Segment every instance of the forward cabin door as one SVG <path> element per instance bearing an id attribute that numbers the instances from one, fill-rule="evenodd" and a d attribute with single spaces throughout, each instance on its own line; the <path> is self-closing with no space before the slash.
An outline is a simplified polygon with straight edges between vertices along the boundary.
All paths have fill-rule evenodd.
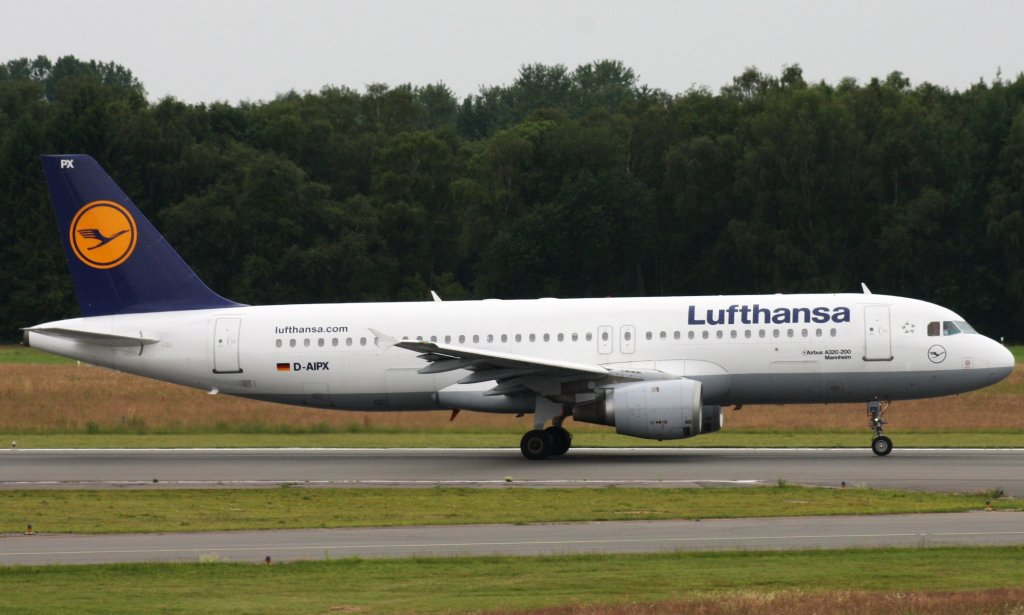
<path id="1" fill-rule="evenodd" d="M 865 341 L 865 348 L 864 361 L 892 361 L 890 326 L 890 306 L 865 306 L 864 311 Z"/>
<path id="2" fill-rule="evenodd" d="M 239 348 L 240 318 L 219 318 L 215 321 L 214 342 L 214 373 L 241 373 L 239 358 Z"/>

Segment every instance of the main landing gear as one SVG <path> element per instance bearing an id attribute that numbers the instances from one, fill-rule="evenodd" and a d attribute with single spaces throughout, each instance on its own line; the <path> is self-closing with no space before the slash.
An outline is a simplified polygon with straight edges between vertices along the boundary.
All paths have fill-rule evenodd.
<path id="1" fill-rule="evenodd" d="M 884 425 L 888 422 L 882 418 L 889 404 L 877 400 L 869 402 L 867 410 L 870 422 L 870 427 L 876 435 L 872 441 L 872 450 L 876 455 L 881 456 L 887 455 L 892 451 L 893 445 L 891 439 L 883 435 Z"/>
<path id="2" fill-rule="evenodd" d="M 559 426 L 552 426 L 545 429 L 537 429 L 526 432 L 521 441 L 521 451 L 526 458 L 534 460 L 541 459 L 551 456 L 557 456 L 565 453 L 570 449 L 572 437 L 569 431 Z"/>
<path id="3" fill-rule="evenodd" d="M 563 413 L 553 418 L 551 427 L 543 428 L 546 417 L 542 414 L 538 413 L 535 423 L 535 429 L 528 432 L 522 437 L 520 448 L 522 453 L 527 459 L 536 460 L 562 455 L 568 451 L 571 446 L 572 436 L 570 432 L 561 426 L 567 415 L 564 410 Z M 571 414 L 571 407 L 567 412 Z"/>

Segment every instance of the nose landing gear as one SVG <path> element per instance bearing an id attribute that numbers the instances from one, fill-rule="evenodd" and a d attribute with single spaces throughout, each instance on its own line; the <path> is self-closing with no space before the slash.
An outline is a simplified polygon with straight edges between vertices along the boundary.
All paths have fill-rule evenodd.
<path id="1" fill-rule="evenodd" d="M 875 455 L 882 456 L 886 456 L 892 451 L 893 445 L 891 439 L 883 435 L 884 426 L 887 422 L 883 416 L 888 407 L 889 403 L 875 400 L 868 403 L 867 410 L 870 422 L 869 426 L 875 434 L 871 447 Z"/>

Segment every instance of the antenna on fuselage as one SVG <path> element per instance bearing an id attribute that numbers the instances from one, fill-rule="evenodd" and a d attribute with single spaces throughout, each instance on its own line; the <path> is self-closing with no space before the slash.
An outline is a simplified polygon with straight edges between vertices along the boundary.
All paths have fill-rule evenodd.
<path id="1" fill-rule="evenodd" d="M 861 285 L 863 293 L 864 294 L 868 295 L 872 294 L 870 290 L 865 283 L 862 282 Z"/>
<path id="2" fill-rule="evenodd" d="M 442 302 L 442 300 L 436 292 L 430 289 L 430 293 L 434 302 Z"/>

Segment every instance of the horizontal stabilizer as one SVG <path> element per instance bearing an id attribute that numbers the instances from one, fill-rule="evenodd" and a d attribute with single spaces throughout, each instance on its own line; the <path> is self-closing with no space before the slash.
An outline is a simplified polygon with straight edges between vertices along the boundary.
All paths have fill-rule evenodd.
<path id="1" fill-rule="evenodd" d="M 157 337 L 140 331 L 133 334 L 117 334 L 81 329 L 39 326 L 24 329 L 25 332 L 50 336 L 94 345 L 114 347 L 131 347 L 154 344 L 160 341 Z"/>

